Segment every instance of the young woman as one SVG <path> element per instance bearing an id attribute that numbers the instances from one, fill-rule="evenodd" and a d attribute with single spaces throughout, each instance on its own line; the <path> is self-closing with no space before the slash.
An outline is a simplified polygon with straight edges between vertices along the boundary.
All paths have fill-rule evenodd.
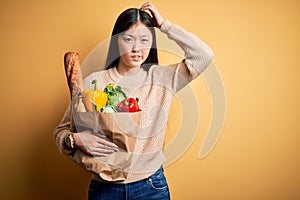
<path id="1" fill-rule="evenodd" d="M 139 130 L 134 151 L 131 154 L 130 164 L 126 180 L 115 182 L 109 182 L 94 174 L 90 184 L 89 193 L 89 199 L 103 199 L 108 200 L 127 199 L 142 200 L 155 199 L 159 200 L 170 199 L 169 189 L 164 174 L 162 166 L 165 159 L 162 151 L 165 131 L 170 107 L 174 94 L 198 76 L 211 62 L 213 58 L 213 51 L 203 42 L 193 34 L 163 18 L 156 7 L 152 3 L 147 2 L 139 9 L 134 8 L 128 9 L 121 13 L 116 22 L 113 31 L 105 70 L 93 73 L 85 78 L 84 83 L 84 88 L 92 88 L 91 82 L 95 79 L 99 80 L 99 90 L 103 90 L 106 85 L 110 83 L 121 86 L 129 96 L 139 97 L 139 105 L 142 111 Z M 54 137 L 59 150 L 71 158 L 75 151 L 79 150 L 93 156 L 108 156 L 117 151 L 117 145 L 103 139 L 96 134 L 88 131 L 74 133 L 69 129 L 70 125 L 70 117 L 68 109 L 62 121 L 54 132 Z M 159 28 L 161 32 L 165 34 L 179 45 L 185 53 L 185 58 L 179 63 L 167 66 L 162 66 L 158 65 L 156 42 L 154 27 Z M 71 137 L 73 145 L 65 144 L 66 137 Z M 146 11 L 150 11 L 152 18 Z"/>

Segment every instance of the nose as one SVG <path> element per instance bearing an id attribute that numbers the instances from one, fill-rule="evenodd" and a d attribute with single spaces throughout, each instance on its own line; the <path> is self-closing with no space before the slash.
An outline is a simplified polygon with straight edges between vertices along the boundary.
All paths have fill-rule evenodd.
<path id="1" fill-rule="evenodd" d="M 140 46 L 139 42 L 136 41 L 136 43 L 135 41 L 132 47 L 132 52 L 137 53 L 135 52 L 139 52 L 140 48 Z"/>

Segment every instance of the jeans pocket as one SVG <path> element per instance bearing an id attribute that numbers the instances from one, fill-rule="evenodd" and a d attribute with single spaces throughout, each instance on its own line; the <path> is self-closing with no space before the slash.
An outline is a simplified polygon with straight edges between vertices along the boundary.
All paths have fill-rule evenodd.
<path id="1" fill-rule="evenodd" d="M 152 188 L 158 190 L 163 190 L 168 188 L 168 186 L 166 180 L 166 179 L 163 173 L 158 173 L 160 174 L 156 174 L 152 176 L 148 179 Z"/>

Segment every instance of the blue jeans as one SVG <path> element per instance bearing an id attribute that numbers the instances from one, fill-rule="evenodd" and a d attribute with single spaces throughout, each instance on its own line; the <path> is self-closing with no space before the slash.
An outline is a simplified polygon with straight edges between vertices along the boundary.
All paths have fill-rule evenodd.
<path id="1" fill-rule="evenodd" d="M 92 179 L 89 187 L 88 196 L 88 200 L 170 200 L 169 189 L 165 178 L 163 168 L 161 168 L 154 173 L 154 174 L 147 178 L 136 182 L 125 184 L 118 184 L 102 182 L 97 181 Z"/>

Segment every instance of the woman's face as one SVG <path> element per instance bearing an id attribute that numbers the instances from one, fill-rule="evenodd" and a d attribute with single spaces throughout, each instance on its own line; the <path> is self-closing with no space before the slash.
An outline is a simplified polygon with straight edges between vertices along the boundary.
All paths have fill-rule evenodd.
<path id="1" fill-rule="evenodd" d="M 128 71 L 133 68 L 138 67 L 140 67 L 142 63 L 146 60 L 149 54 L 152 43 L 152 35 L 149 29 L 143 24 L 139 22 L 138 23 L 132 26 L 126 31 L 122 33 L 118 36 L 118 43 L 120 54 L 120 59 L 118 69 L 122 71 Z"/>

